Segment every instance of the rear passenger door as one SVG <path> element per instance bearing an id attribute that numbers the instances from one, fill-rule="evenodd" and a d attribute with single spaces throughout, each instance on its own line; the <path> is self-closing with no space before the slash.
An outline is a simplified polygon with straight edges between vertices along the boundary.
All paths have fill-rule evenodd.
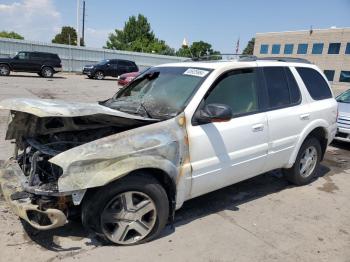
<path id="1" fill-rule="evenodd" d="M 121 60 L 122 61 L 118 61 L 118 70 L 117 74 L 120 75 L 122 74 L 131 72 L 131 70 L 129 62 Z"/>
<path id="2" fill-rule="evenodd" d="M 264 169 L 267 171 L 282 167 L 286 165 L 298 141 L 299 136 L 304 128 L 310 120 L 310 110 L 309 105 L 302 100 L 301 92 L 290 68 L 288 67 L 271 66 L 271 67 L 262 67 L 264 77 L 267 105 L 267 115 L 269 130 L 269 147 L 267 160 Z"/>
<path id="3" fill-rule="evenodd" d="M 30 59 L 32 67 L 32 71 L 37 72 L 39 72 L 41 69 L 42 63 L 43 65 L 43 60 L 45 59 L 44 55 L 39 53 L 30 53 Z"/>

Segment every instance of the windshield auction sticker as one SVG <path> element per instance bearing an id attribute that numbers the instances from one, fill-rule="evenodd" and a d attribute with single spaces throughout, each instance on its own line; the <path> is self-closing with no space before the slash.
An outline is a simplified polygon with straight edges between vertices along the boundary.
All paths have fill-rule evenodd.
<path id="1" fill-rule="evenodd" d="M 197 69 L 191 68 L 188 69 L 182 74 L 187 75 L 201 77 L 202 77 L 206 76 L 209 72 L 209 71 Z"/>

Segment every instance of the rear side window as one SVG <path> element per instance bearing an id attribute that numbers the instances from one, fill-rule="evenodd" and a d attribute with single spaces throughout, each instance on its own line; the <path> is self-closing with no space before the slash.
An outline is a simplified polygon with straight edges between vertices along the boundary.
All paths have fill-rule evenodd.
<path id="1" fill-rule="evenodd" d="M 127 61 L 120 61 L 118 62 L 119 66 L 127 67 L 131 66 L 129 62 Z"/>
<path id="2" fill-rule="evenodd" d="M 328 85 L 328 84 L 321 74 L 315 70 L 311 68 L 296 67 L 296 71 L 297 70 L 305 85 L 312 98 L 315 100 L 320 100 L 330 98 L 332 97 L 332 94 Z"/>
<path id="3" fill-rule="evenodd" d="M 269 109 L 274 109 L 286 107 L 294 105 L 300 102 L 301 98 L 300 92 L 297 84 L 292 74 L 288 68 L 282 67 L 267 67 L 263 68 L 266 84 L 268 96 L 269 103 L 268 105 Z"/>

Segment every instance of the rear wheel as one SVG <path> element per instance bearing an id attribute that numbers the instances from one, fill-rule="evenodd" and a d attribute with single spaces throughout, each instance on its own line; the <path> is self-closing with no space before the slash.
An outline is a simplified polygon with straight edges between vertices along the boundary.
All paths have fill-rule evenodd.
<path id="1" fill-rule="evenodd" d="M 8 65 L 4 64 L 0 64 L 0 76 L 8 76 L 10 73 L 10 69 Z"/>
<path id="2" fill-rule="evenodd" d="M 300 149 L 295 162 L 293 166 L 289 169 L 284 169 L 284 173 L 287 179 L 291 182 L 297 185 L 304 185 L 309 183 L 313 179 L 317 172 L 321 158 L 322 153 L 320 143 L 318 139 L 314 138 L 309 138 L 305 140 Z"/>
<path id="3" fill-rule="evenodd" d="M 150 175 L 140 173 L 130 175 L 123 178 L 102 188 L 90 196 L 84 201 L 82 211 L 82 220 L 84 225 L 88 228 L 94 231 L 108 242 L 120 245 L 131 245 L 143 243 L 152 240 L 158 236 L 166 224 L 169 213 L 169 204 L 166 192 L 159 182 Z"/>
<path id="4" fill-rule="evenodd" d="M 97 71 L 94 76 L 95 79 L 100 80 L 104 79 L 104 73 L 101 71 Z"/>
<path id="5" fill-rule="evenodd" d="M 43 67 L 40 73 L 41 76 L 47 78 L 49 78 L 53 77 L 54 72 L 52 68 L 48 67 Z"/>

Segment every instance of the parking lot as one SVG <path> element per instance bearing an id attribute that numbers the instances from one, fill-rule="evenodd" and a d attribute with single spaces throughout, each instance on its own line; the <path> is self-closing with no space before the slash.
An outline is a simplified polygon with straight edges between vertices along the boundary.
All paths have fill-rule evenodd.
<path id="1" fill-rule="evenodd" d="M 186 202 L 176 214 L 174 227 L 168 226 L 159 239 L 143 245 L 126 247 L 105 246 L 94 236 L 84 231 L 79 222 L 72 222 L 63 228 L 45 232 L 39 232 L 29 228 L 13 215 L 1 197 L 0 202 L 0 261 L 72 261 L 80 258 L 86 261 L 95 261 L 103 257 L 104 260 L 125 261 L 244 261 L 350 261 L 350 145 L 343 143 L 333 143 L 328 149 L 326 156 L 319 171 L 319 177 L 308 186 L 298 187 L 289 185 L 283 178 L 279 171 L 271 172 Z M 83 76 L 72 74 L 59 74 L 51 79 L 44 79 L 31 74 L 14 73 L 9 77 L 0 77 L 0 100 L 15 97 L 35 97 L 49 99 L 60 99 L 85 102 L 99 101 L 111 97 L 118 89 L 116 79 L 111 78 L 101 81 L 87 79 Z M 7 120 L 7 112 L 0 112 L 0 159 L 4 160 L 12 154 L 12 145 L 8 142 L 4 142 Z M 337 95 L 342 91 L 342 87 L 335 87 L 334 90 Z"/>

